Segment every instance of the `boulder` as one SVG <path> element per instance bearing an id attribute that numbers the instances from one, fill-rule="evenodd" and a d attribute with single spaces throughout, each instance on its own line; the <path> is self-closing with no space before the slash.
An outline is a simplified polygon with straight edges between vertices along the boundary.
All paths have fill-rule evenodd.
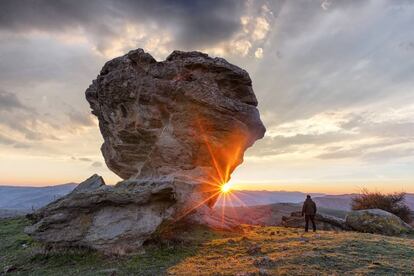
<path id="1" fill-rule="evenodd" d="M 374 233 L 386 235 L 397 235 L 406 234 L 412 232 L 413 228 L 395 215 L 386 211 L 379 209 L 369 209 L 365 210 L 351 211 L 346 217 L 346 224 L 351 228 L 356 231 L 370 233 Z"/>
<path id="2" fill-rule="evenodd" d="M 260 119 L 250 77 L 247 72 L 221 58 L 212 58 L 203 53 L 174 51 L 165 61 L 158 62 L 140 48 L 106 63 L 98 76 L 86 91 L 86 97 L 99 122 L 99 127 L 104 140 L 101 150 L 107 166 L 124 180 L 113 186 L 107 186 L 101 177 L 95 175 L 79 185 L 72 193 L 48 205 L 29 216 L 34 224 L 25 230 L 35 239 L 52 246 L 83 246 L 110 253 L 124 254 L 138 249 L 161 224 L 187 219 L 216 228 L 227 228 L 235 226 L 233 222 L 224 218 L 218 219 L 218 215 L 210 210 L 220 194 L 222 185 L 228 181 L 233 170 L 242 162 L 245 150 L 264 135 L 265 129 Z"/>
<path id="3" fill-rule="evenodd" d="M 85 247 L 95 249 L 110 254 L 125 254 L 138 250 L 164 220 L 170 217 L 174 209 L 175 200 L 174 195 L 174 183 L 169 181 L 159 182 L 155 185 L 150 181 L 141 182 L 137 181 L 135 185 L 139 185 L 140 189 L 126 189 L 121 186 L 101 186 L 96 189 L 87 189 L 75 190 L 71 193 L 51 203 L 27 217 L 36 223 L 30 226 L 26 227 L 25 231 L 35 239 L 52 247 Z M 92 177 L 78 186 L 82 187 L 86 185 L 97 186 L 102 182 L 100 177 Z M 91 178 L 95 178 L 95 183 L 91 183 Z"/>
<path id="4" fill-rule="evenodd" d="M 315 221 L 317 230 L 332 230 L 336 231 L 349 230 L 349 228 L 346 224 L 344 219 L 339 218 L 323 214 L 317 213 L 315 216 Z M 301 213 L 302 212 L 292 212 L 289 217 L 283 216 L 282 219 L 282 225 L 286 227 L 299 228 L 305 228 L 305 220 Z M 311 221 L 309 227 L 311 230 L 312 228 Z"/>

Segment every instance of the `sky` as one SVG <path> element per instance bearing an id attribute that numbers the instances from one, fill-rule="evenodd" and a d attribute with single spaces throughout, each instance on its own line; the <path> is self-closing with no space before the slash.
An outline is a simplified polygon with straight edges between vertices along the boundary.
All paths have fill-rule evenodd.
<path id="1" fill-rule="evenodd" d="M 231 182 L 235 189 L 323 192 L 335 194 L 358 192 L 363 188 L 387 192 L 414 192 L 414 27 L 414 2 L 375 0 L 370 1 L 302 0 L 295 1 L 213 0 L 172 1 L 164 0 L 141 1 L 123 0 L 80 1 L 66 0 L 1 0 L 0 5 L 0 185 L 22 185 L 41 186 L 82 181 L 95 172 L 103 176 L 107 183 L 115 183 L 121 179 L 106 168 L 100 149 L 102 141 L 96 118 L 92 116 L 84 92 L 106 61 L 126 53 L 131 49 L 142 48 L 161 62 L 174 50 L 196 50 L 224 58 L 249 72 L 259 104 L 258 108 L 267 130 L 265 137 L 246 152 L 244 162 L 233 174 Z"/>

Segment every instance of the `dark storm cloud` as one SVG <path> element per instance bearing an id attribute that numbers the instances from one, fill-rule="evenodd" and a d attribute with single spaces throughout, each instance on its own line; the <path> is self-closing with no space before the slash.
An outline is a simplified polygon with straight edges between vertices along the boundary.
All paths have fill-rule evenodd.
<path id="1" fill-rule="evenodd" d="M 96 40 L 98 49 L 103 47 L 102 43 L 119 35 L 117 27 L 126 23 L 147 24 L 155 23 L 163 30 L 167 29 L 173 32 L 176 44 L 187 47 L 205 46 L 228 38 L 240 28 L 240 16 L 244 6 L 244 1 L 230 0 L 226 1 L 214 0 L 192 0 L 170 1 L 164 0 L 140 1 L 124 0 L 120 1 L 112 0 L 106 0 L 100 1 L 96 0 L 86 1 L 60 0 L 56 1 L 48 0 L 25 0 L 19 1 L 5 0 L 0 2 L 0 29 L 16 32 L 25 32 L 33 30 L 56 32 L 66 31 L 70 29 L 83 28 Z"/>

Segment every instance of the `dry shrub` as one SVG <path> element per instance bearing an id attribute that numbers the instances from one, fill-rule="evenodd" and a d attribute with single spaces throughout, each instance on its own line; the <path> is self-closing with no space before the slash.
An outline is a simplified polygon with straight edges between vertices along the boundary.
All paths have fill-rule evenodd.
<path id="1" fill-rule="evenodd" d="M 376 209 L 381 209 L 396 215 L 396 216 L 400 217 L 403 221 L 408 223 L 411 222 L 411 211 L 409 207 L 405 203 L 405 193 L 399 193 L 385 194 L 378 192 L 369 192 L 368 190 L 364 189 L 361 194 L 353 198 L 351 206 L 353 210 Z"/>

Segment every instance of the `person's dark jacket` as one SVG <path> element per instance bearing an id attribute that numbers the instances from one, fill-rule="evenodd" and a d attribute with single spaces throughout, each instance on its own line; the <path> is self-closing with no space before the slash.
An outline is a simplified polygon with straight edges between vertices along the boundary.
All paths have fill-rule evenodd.
<path id="1" fill-rule="evenodd" d="M 302 211 L 302 215 L 315 215 L 317 210 L 315 202 L 311 199 L 306 199 L 303 205 Z"/>

